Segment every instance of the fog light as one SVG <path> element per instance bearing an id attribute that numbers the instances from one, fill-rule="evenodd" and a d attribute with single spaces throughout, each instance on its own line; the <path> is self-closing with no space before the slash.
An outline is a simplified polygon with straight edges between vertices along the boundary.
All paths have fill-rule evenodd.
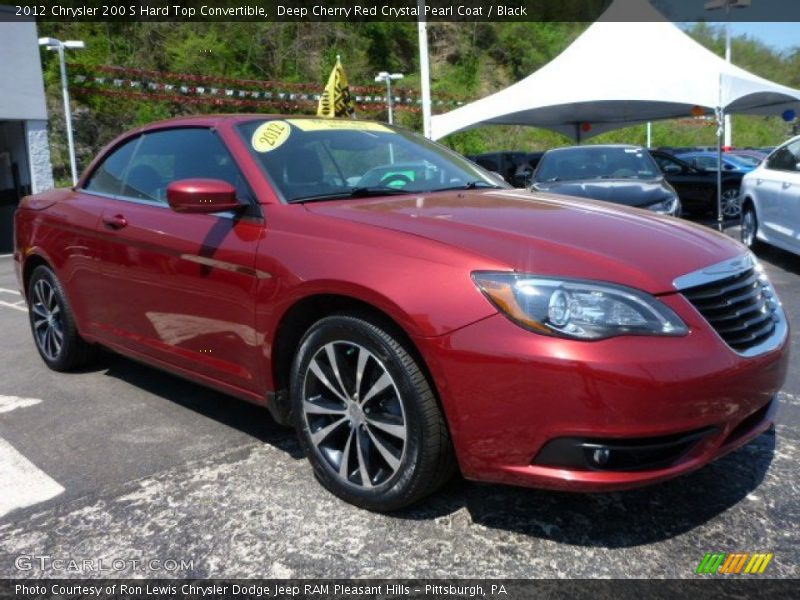
<path id="1" fill-rule="evenodd" d="M 597 448 L 592 453 L 592 460 L 597 466 L 602 466 L 608 463 L 610 456 L 610 450 L 607 448 Z"/>

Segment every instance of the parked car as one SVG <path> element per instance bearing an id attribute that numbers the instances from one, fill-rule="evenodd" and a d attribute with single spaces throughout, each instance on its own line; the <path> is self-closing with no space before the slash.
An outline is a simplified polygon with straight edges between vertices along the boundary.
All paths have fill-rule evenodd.
<path id="1" fill-rule="evenodd" d="M 540 152 L 501 151 L 468 156 L 472 160 L 487 170 L 498 173 L 515 188 L 524 188 L 529 186 L 532 175 L 539 161 L 544 153 Z"/>
<path id="2" fill-rule="evenodd" d="M 718 157 L 716 152 L 692 152 L 677 154 L 676 156 L 695 167 L 711 171 L 718 171 Z M 727 153 L 723 153 L 722 157 L 723 171 L 736 172 L 744 174 L 755 168 L 759 162 L 758 160 L 750 157 L 738 156 Z"/>
<path id="3" fill-rule="evenodd" d="M 681 215 L 681 202 L 675 189 L 666 181 L 659 168 L 644 148 L 635 146 L 615 145 L 595 145 L 567 147 L 549 150 L 543 156 L 533 176 L 532 190 L 543 191 L 610 202 L 648 209 L 661 214 L 676 216 Z"/>
<path id="4" fill-rule="evenodd" d="M 777 149 L 755 169 L 744 177 L 741 190 L 742 202 L 742 241 L 751 249 L 761 241 L 800 255 L 800 135 L 788 141 Z"/>
<path id="5" fill-rule="evenodd" d="M 736 149 L 725 152 L 728 154 L 734 156 L 746 157 L 750 159 L 754 159 L 759 164 L 769 153 L 758 150 L 744 149 L 740 150 Z"/>
<path id="6" fill-rule="evenodd" d="M 660 168 L 669 184 L 677 191 L 684 211 L 693 215 L 717 214 L 717 172 L 697 168 L 682 160 L 664 152 L 652 150 L 649 152 Z M 740 198 L 739 191 L 743 174 L 735 171 L 722 171 L 722 208 L 723 216 L 730 218 L 738 217 L 740 213 Z"/>
<path id="7" fill-rule="evenodd" d="M 94 160 L 74 188 L 47 191 L 24 199 L 15 216 L 15 268 L 28 307 L 34 343 L 46 366 L 61 372 L 90 362 L 98 345 L 268 408 L 279 422 L 293 424 L 319 482 L 344 500 L 376 511 L 405 506 L 438 488 L 457 467 L 469 479 L 575 491 L 602 491 L 646 485 L 692 471 L 750 441 L 770 426 L 788 365 L 787 322 L 774 290 L 751 253 L 729 237 L 669 218 L 607 203 L 510 190 L 468 160 L 408 130 L 366 121 L 248 115 L 222 115 L 169 120 L 144 127 L 117 138 Z M 635 149 L 619 177 L 643 176 L 649 167 L 645 152 Z M 418 163 L 426 166 L 413 180 L 403 171 Z M 383 174 L 376 184 L 362 181 L 369 172 Z"/>
<path id="8" fill-rule="evenodd" d="M 663 146 L 655 149 L 655 150 L 673 155 L 673 156 L 677 154 L 696 151 L 697 149 L 693 147 L 679 147 L 667 146 Z"/>

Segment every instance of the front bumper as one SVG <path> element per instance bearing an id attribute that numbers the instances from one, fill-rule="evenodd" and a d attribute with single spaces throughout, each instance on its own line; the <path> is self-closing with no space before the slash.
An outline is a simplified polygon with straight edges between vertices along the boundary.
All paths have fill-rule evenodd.
<path id="1" fill-rule="evenodd" d="M 682 296 L 675 294 L 661 299 L 683 317 L 691 332 L 685 337 L 622 337 L 593 342 L 581 342 L 538 335 L 519 328 L 499 313 L 443 337 L 416 340 L 434 376 L 446 414 L 462 473 L 469 479 L 552 489 L 583 491 L 606 491 L 636 487 L 671 478 L 700 467 L 750 441 L 771 426 L 777 405 L 775 398 L 784 381 L 788 366 L 788 338 L 772 351 L 753 358 L 740 357 L 726 345 Z M 548 444 L 561 438 L 606 442 L 617 446 L 680 439 L 697 434 L 683 449 L 637 466 L 623 460 L 606 466 L 555 460 L 545 452 L 543 462 L 539 455 Z"/>

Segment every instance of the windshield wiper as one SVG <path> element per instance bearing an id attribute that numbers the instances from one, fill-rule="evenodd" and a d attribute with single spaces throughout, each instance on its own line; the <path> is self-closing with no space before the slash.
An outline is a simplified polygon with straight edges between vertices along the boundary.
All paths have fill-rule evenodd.
<path id="1" fill-rule="evenodd" d="M 430 190 L 430 192 L 435 192 L 464 189 L 476 189 L 480 188 L 495 189 L 503 189 L 503 186 L 490 183 L 484 180 L 471 180 L 464 184 Z"/>
<path id="2" fill-rule="evenodd" d="M 483 180 L 473 180 L 466 183 L 463 187 L 465 189 L 476 189 L 480 187 L 490 188 L 495 189 L 499 189 L 503 187 L 496 184 L 492 184 Z"/>
<path id="3" fill-rule="evenodd" d="M 365 197 L 385 195 L 398 195 L 418 193 L 413 191 L 403 189 L 389 186 L 377 186 L 371 186 L 355 187 L 350 190 L 350 197 L 356 198 L 359 197 Z"/>
<path id="4" fill-rule="evenodd" d="M 416 192 L 401 189 L 388 186 L 365 186 L 363 187 L 356 187 L 333 193 L 323 194 L 293 198 L 287 202 L 291 204 L 350 198 L 358 198 L 374 196 L 389 195 L 411 194 Z"/>

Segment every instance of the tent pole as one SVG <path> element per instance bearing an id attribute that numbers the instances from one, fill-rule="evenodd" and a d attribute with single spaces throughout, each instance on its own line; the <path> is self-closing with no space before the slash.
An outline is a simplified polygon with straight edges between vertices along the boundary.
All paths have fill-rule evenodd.
<path id="1" fill-rule="evenodd" d="M 717 227 L 720 232 L 724 231 L 722 196 L 722 156 L 723 134 L 724 113 L 721 107 L 716 108 L 717 134 L 717 160 L 718 164 L 717 173 Z"/>
<path id="2" fill-rule="evenodd" d="M 423 133 L 426 138 L 432 139 L 431 122 L 431 102 L 430 79 L 427 24 L 425 0 L 418 0 L 418 8 L 419 12 L 418 23 L 418 33 L 419 55 L 423 123 Z"/>
<path id="3" fill-rule="evenodd" d="M 647 122 L 646 132 L 647 148 L 650 149 L 652 145 L 652 122 Z"/>

